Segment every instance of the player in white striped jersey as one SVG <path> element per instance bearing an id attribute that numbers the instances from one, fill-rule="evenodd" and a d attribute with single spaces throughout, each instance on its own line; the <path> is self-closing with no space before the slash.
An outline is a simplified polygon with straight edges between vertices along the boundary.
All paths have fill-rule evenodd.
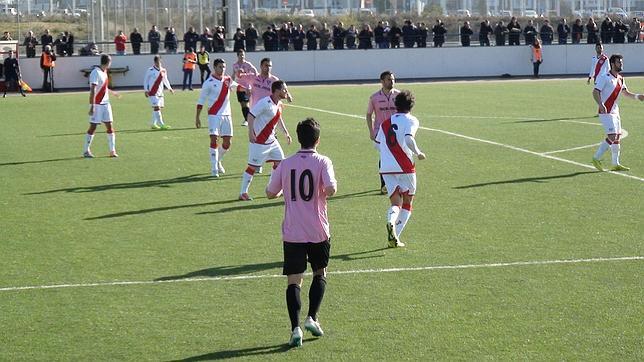
<path id="1" fill-rule="evenodd" d="M 279 126 L 284 132 L 288 144 L 291 144 L 291 137 L 285 125 L 282 115 L 282 100 L 287 98 L 288 94 L 288 90 L 285 82 L 278 80 L 271 84 L 272 94 L 259 100 L 250 110 L 248 116 L 249 151 L 248 162 L 248 166 L 243 174 L 239 199 L 245 201 L 251 200 L 248 191 L 255 172 L 260 167 L 266 162 L 273 162 L 273 169 L 275 169 L 284 158 L 284 153 L 275 135 L 275 129 Z"/>
<path id="2" fill-rule="evenodd" d="M 108 88 L 108 76 L 107 72 L 111 65 L 111 56 L 103 54 L 100 59 L 100 66 L 93 69 L 89 77 L 90 89 L 89 104 L 90 102 L 89 115 L 89 128 L 87 132 L 85 140 L 83 157 L 90 158 L 94 157 L 90 149 L 94 136 L 95 131 L 98 124 L 103 123 L 106 128 L 109 152 L 109 157 L 118 157 L 115 147 L 115 135 L 113 125 L 112 109 L 109 100 L 109 94 L 111 93 L 118 98 L 120 98 L 119 94 L 113 91 Z"/>
<path id="3" fill-rule="evenodd" d="M 197 103 L 196 117 L 195 121 L 196 129 L 201 127 L 200 115 L 204 104 L 207 108 L 209 133 L 210 135 L 210 147 L 211 171 L 212 176 L 217 177 L 225 171 L 221 162 L 225 153 L 230 147 L 233 134 L 230 100 L 230 94 L 231 90 L 241 90 L 246 88 L 240 85 L 231 78 L 225 74 L 226 64 L 223 59 L 218 58 L 213 61 L 214 70 L 210 77 L 203 83 L 200 97 Z M 218 144 L 218 137 L 221 136 L 223 140 L 221 145 Z"/>
<path id="4" fill-rule="evenodd" d="M 602 43 L 598 43 L 595 45 L 596 55 L 592 59 L 592 63 L 587 80 L 587 84 L 590 84 L 591 78 L 595 83 L 598 75 L 605 74 L 609 72 L 610 68 L 608 56 L 603 53 L 604 48 Z"/>
<path id="5" fill-rule="evenodd" d="M 174 91 L 169 82 L 166 69 L 162 67 L 160 55 L 154 55 L 154 65 L 147 70 L 144 79 L 144 85 L 145 95 L 148 99 L 152 107 L 152 129 L 168 129 L 171 127 L 164 124 L 161 111 L 164 107 L 164 88 L 167 88 L 174 95 Z"/>
<path id="6" fill-rule="evenodd" d="M 611 171 L 627 171 L 631 169 L 620 164 L 620 137 L 622 132 L 620 114 L 617 102 L 620 94 L 636 100 L 644 101 L 644 95 L 630 92 L 627 88 L 624 80 L 620 73 L 623 71 L 623 56 L 620 54 L 614 54 L 609 58 L 610 68 L 610 72 L 598 76 L 593 91 L 593 97 L 599 107 L 598 112 L 600 120 L 606 132 L 606 138 L 601 143 L 592 160 L 592 164 L 600 171 L 604 171 L 600 160 L 602 156 L 610 147 L 612 156 L 612 164 Z"/>
<path id="7" fill-rule="evenodd" d="M 415 96 L 408 90 L 402 90 L 396 97 L 394 102 L 397 110 L 390 118 L 382 122 L 375 139 L 380 151 L 380 172 L 383 177 L 391 202 L 391 206 L 387 212 L 388 247 L 402 247 L 406 245 L 400 241 L 400 236 L 411 215 L 413 201 L 416 190 L 416 180 L 414 154 L 422 161 L 427 157 L 418 147 L 415 140 L 415 135 L 419 126 L 419 120 L 410 113 L 415 103 Z"/>

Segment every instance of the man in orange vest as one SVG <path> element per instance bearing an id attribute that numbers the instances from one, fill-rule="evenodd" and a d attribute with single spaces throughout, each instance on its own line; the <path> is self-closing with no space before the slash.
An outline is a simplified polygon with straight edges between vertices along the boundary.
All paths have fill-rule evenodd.
<path id="1" fill-rule="evenodd" d="M 43 84 L 42 88 L 46 93 L 47 91 L 52 92 L 54 91 L 54 75 L 53 71 L 55 66 L 56 56 L 53 52 L 50 45 L 46 45 L 41 55 L 40 60 L 40 66 L 43 71 Z"/>
<path id="2" fill-rule="evenodd" d="M 537 38 L 535 38 L 531 47 L 531 60 L 533 64 L 533 78 L 539 78 L 539 68 L 543 60 L 543 54 L 542 50 L 541 41 Z"/>
<path id="3" fill-rule="evenodd" d="M 183 79 L 182 88 L 185 92 L 186 85 L 188 85 L 188 90 L 193 91 L 192 84 L 192 80 L 193 72 L 196 66 L 197 62 L 197 55 L 192 48 L 188 48 L 185 53 L 183 59 L 183 70 L 184 74 Z"/>

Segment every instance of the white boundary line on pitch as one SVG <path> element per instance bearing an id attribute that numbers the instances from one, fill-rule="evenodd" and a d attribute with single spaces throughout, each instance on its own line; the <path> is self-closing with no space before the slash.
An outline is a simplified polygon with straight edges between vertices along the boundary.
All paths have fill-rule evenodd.
<path id="1" fill-rule="evenodd" d="M 548 154 L 561 153 L 571 151 L 588 148 L 599 146 L 602 143 L 597 143 L 589 145 L 588 145 L 571 148 L 565 149 L 546 152 L 543 152 L 543 154 L 548 155 Z M 626 129 L 622 129 L 622 136 L 619 138 L 622 139 L 627 138 L 629 134 Z"/>
<path id="2" fill-rule="evenodd" d="M 644 260 L 644 256 L 627 256 L 623 257 L 574 259 L 547 260 L 535 261 L 501 262 L 494 263 L 478 264 L 444 265 L 397 268 L 365 269 L 338 271 L 330 271 L 326 274 L 333 275 L 366 274 L 377 273 L 409 272 L 418 271 L 451 270 L 525 266 L 586 263 L 630 261 Z M 221 281 L 284 278 L 283 274 L 263 274 L 261 275 L 246 275 L 180 279 L 152 281 L 122 281 L 89 283 L 42 285 L 36 286 L 6 287 L 0 288 L 0 292 L 6 292 L 30 290 L 57 289 L 91 287 L 118 286 L 145 285 L 210 281 Z M 311 275 L 311 273 L 306 273 L 306 275 Z"/>
<path id="3" fill-rule="evenodd" d="M 557 161 L 571 164 L 585 168 L 595 170 L 594 166 L 554 156 L 541 152 L 537 152 L 518 147 L 478 138 L 443 130 L 425 127 L 418 127 L 421 129 L 445 134 L 469 140 L 493 145 L 541 157 Z M 292 107 L 311 110 L 326 113 L 348 117 L 362 119 L 366 119 L 360 116 L 315 108 L 295 105 L 290 104 L 289 106 Z M 607 173 L 644 182 L 644 178 L 628 174 L 611 171 L 604 171 Z"/>

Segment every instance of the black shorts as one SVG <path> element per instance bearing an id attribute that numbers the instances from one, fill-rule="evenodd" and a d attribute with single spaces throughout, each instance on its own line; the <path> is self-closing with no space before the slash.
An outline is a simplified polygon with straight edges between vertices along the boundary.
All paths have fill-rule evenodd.
<path id="1" fill-rule="evenodd" d="M 330 251 L 330 239 L 325 241 L 317 243 L 301 243 L 283 242 L 284 258 L 283 275 L 288 275 L 304 273 L 307 267 L 307 260 L 310 264 L 313 271 L 325 268 L 328 266 Z"/>
<path id="2" fill-rule="evenodd" d="M 246 92 L 243 92 L 237 91 L 237 98 L 238 102 L 249 102 L 249 97 Z"/>

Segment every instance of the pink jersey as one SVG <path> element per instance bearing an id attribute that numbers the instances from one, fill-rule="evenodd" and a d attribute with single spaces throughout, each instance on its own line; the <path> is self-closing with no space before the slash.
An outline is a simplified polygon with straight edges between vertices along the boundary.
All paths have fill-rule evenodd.
<path id="1" fill-rule="evenodd" d="M 255 144 L 270 144 L 276 141 L 275 132 L 275 128 L 282 118 L 282 102 L 278 101 L 276 104 L 270 96 L 263 98 L 250 109 L 250 113 L 255 117 L 253 124 L 253 128 L 256 138 Z"/>
<path id="2" fill-rule="evenodd" d="M 245 75 L 249 76 L 253 76 L 257 75 L 257 70 L 249 61 L 245 61 L 242 63 L 237 62 L 233 63 L 233 70 L 236 81 L 241 84 L 248 88 L 249 84 L 250 77 L 244 77 Z"/>
<path id="3" fill-rule="evenodd" d="M 250 75 L 242 77 L 251 87 L 250 107 L 253 107 L 257 102 L 263 98 L 272 94 L 271 88 L 272 82 L 279 80 L 279 78 L 273 75 L 270 75 L 266 78 L 265 78 L 259 74 L 255 75 Z"/>
<path id="4" fill-rule="evenodd" d="M 208 109 L 208 115 L 227 116 L 231 115 L 230 99 L 229 98 L 231 88 L 239 90 L 244 89 L 229 76 L 223 76 L 222 79 L 218 79 L 211 75 L 203 84 L 200 96 L 196 107 L 201 108 L 205 103 Z"/>
<path id="5" fill-rule="evenodd" d="M 278 193 L 283 189 L 285 204 L 285 214 L 282 226 L 282 233 L 283 241 L 301 243 L 313 242 L 312 243 L 322 242 L 330 238 L 330 231 L 327 213 L 327 198 L 324 189 L 329 186 L 337 187 L 332 161 L 327 157 L 319 154 L 314 150 L 300 150 L 299 152 L 282 161 L 272 174 L 267 189 L 271 193 Z"/>
<path id="6" fill-rule="evenodd" d="M 592 59 L 592 63 L 591 68 L 589 74 L 589 78 L 593 78 L 596 82 L 598 75 L 607 73 L 610 71 L 609 58 L 605 54 L 601 54 L 598 58 L 595 54 Z"/>
<path id="7" fill-rule="evenodd" d="M 415 165 L 412 151 L 406 144 L 405 137 L 410 136 L 414 137 L 419 127 L 419 122 L 417 118 L 408 113 L 395 113 L 391 118 L 384 121 L 377 133 L 376 138 L 380 152 L 380 174 L 389 174 L 415 173 Z"/>
<path id="8" fill-rule="evenodd" d="M 109 104 L 108 78 L 107 72 L 103 71 L 100 67 L 95 67 L 92 71 L 89 77 L 89 81 L 90 85 L 95 85 L 95 91 L 94 95 L 93 104 Z"/>
<path id="9" fill-rule="evenodd" d="M 396 89 L 392 89 L 388 95 L 385 94 L 380 90 L 372 95 L 370 98 L 368 106 L 367 113 L 375 113 L 375 120 L 373 128 L 375 135 L 383 122 L 396 112 L 396 108 L 394 102 L 396 95 L 400 93 L 400 91 Z"/>
<path id="10" fill-rule="evenodd" d="M 599 90 L 602 103 L 606 108 L 608 113 L 615 114 L 619 114 L 619 108 L 617 102 L 619 96 L 623 90 L 627 89 L 624 79 L 621 75 L 615 76 L 610 72 L 605 74 L 601 74 L 596 78 L 595 89 Z"/>

